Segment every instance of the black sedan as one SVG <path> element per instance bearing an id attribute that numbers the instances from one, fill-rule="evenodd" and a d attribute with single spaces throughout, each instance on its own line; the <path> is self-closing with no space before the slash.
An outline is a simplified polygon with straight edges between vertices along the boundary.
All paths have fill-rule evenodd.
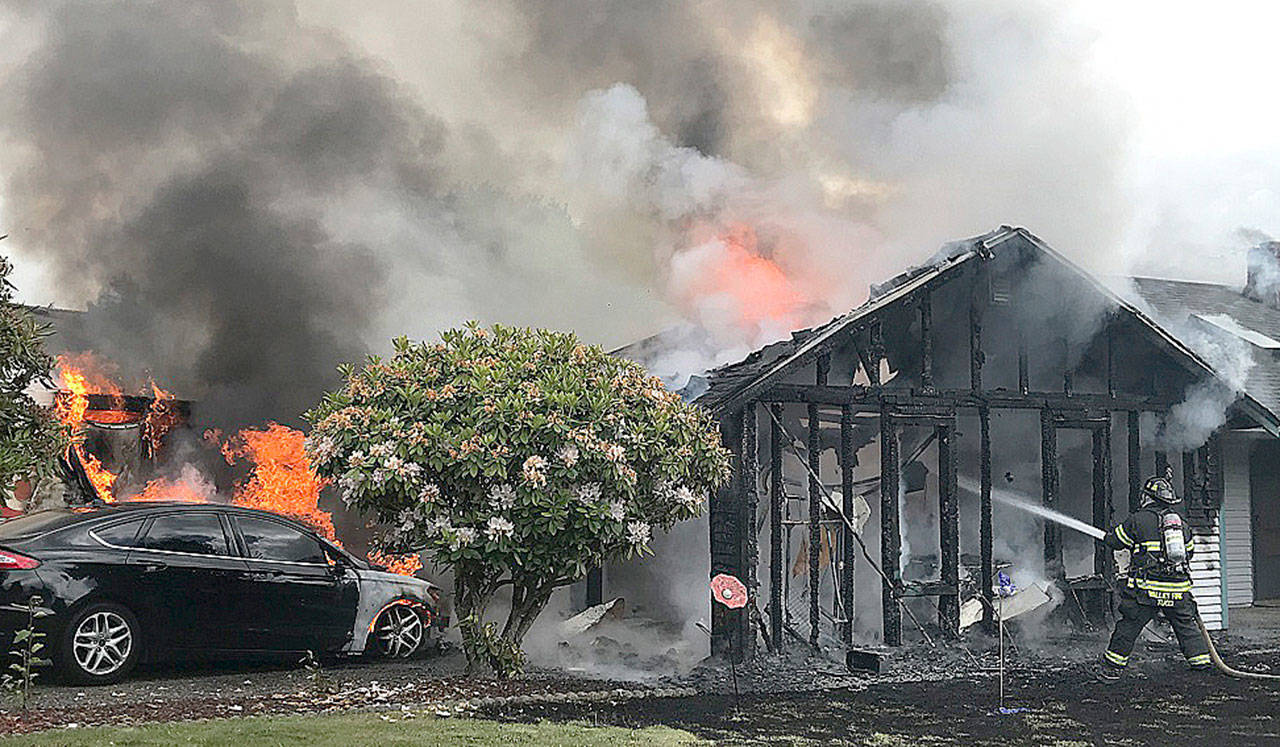
<path id="1" fill-rule="evenodd" d="M 104 685 L 124 678 L 139 660 L 256 654 L 369 652 L 404 658 L 423 650 L 432 632 L 447 623 L 438 588 L 424 580 L 386 572 L 326 541 L 306 526 L 270 512 L 222 505 L 148 502 L 118 504 L 94 508 L 43 511 L 0 522 L 0 646 L 9 651 L 16 631 L 26 627 L 32 598 L 38 610 L 37 627 L 45 632 L 54 663 L 69 680 Z"/>

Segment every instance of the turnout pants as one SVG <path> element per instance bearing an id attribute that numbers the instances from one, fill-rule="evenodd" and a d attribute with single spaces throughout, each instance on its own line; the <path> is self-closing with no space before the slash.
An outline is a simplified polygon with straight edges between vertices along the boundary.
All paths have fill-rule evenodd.
<path id="1" fill-rule="evenodd" d="M 1136 640 L 1143 629 L 1157 614 L 1163 614 L 1171 625 L 1183 654 L 1192 667 L 1209 667 L 1210 661 L 1207 647 L 1196 622 L 1196 606 L 1191 593 L 1185 593 L 1171 606 L 1158 606 L 1153 602 L 1141 598 L 1132 589 L 1122 588 L 1119 593 L 1119 616 L 1104 658 L 1109 665 L 1119 668 L 1126 667 Z"/>

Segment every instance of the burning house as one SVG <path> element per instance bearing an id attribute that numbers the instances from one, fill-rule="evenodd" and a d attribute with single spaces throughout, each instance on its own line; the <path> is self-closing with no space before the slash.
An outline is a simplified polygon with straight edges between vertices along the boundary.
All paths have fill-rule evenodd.
<path id="1" fill-rule="evenodd" d="M 1023 229 L 1003 227 L 982 236 L 945 245 L 931 260 L 873 288 L 867 303 L 818 327 L 803 330 L 690 381 L 684 393 L 714 411 L 736 460 L 734 478 L 711 502 L 709 572 L 735 574 L 745 581 L 758 605 L 740 610 L 711 605 L 712 651 L 749 655 L 756 650 L 880 641 L 893 647 L 921 635 L 957 636 L 970 623 L 993 624 L 999 573 L 1067 618 L 1093 622 L 1109 614 L 1112 588 L 1125 561 L 1088 538 L 1008 504 L 1020 502 L 1048 507 L 1095 526 L 1110 526 L 1138 507 L 1142 479 L 1171 470 L 1195 534 L 1194 593 L 1208 628 L 1226 628 L 1230 608 L 1280 594 L 1271 568 L 1278 554 L 1280 485 L 1280 306 L 1269 274 L 1277 252 L 1253 256 L 1247 289 L 1141 278 L 1104 285 Z M 618 351 L 642 359 L 652 341 Z"/>

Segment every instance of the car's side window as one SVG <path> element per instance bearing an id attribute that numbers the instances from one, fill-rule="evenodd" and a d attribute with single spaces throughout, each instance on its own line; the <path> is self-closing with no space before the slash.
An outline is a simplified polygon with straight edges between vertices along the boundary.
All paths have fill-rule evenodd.
<path id="1" fill-rule="evenodd" d="M 92 532 L 102 541 L 117 547 L 134 547 L 138 546 L 136 539 L 140 528 L 144 520 L 142 518 L 93 529 Z"/>
<path id="2" fill-rule="evenodd" d="M 144 536 L 134 546 L 146 549 L 208 555 L 226 556 L 230 554 L 224 532 L 219 517 L 215 513 L 202 512 L 198 513 L 169 514 L 156 517 Z"/>
<path id="3" fill-rule="evenodd" d="M 277 561 L 323 564 L 327 562 L 323 549 L 318 541 L 294 529 L 274 521 L 241 516 L 237 516 L 236 520 L 247 547 L 249 557 L 257 559 Z"/>

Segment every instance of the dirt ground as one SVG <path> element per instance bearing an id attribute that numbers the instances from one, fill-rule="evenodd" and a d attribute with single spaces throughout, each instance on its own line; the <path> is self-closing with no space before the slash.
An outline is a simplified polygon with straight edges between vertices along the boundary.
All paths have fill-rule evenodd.
<path id="1" fill-rule="evenodd" d="M 608 705 L 533 705 L 481 710 L 477 715 L 504 720 L 578 720 L 618 726 L 666 725 L 689 730 L 699 736 L 726 743 L 793 741 L 868 744 L 1212 744 L 1280 744 L 1280 710 L 1275 706 L 1280 684 L 1261 684 L 1187 672 L 1179 663 L 1161 662 L 1142 666 L 1122 683 L 1100 685 L 1090 665 L 1040 673 L 1020 673 L 1009 682 L 1006 706 L 1014 712 L 998 714 L 997 680 L 991 676 L 954 680 L 881 684 L 811 693 L 745 695 L 735 702 L 733 695 L 716 694 L 685 698 L 659 698 Z M 1267 656 L 1280 671 L 1280 651 Z"/>
<path id="2" fill-rule="evenodd" d="M 200 665 L 152 667 L 117 686 L 98 689 L 42 684 L 27 715 L 0 709 L 0 733 L 101 724 L 121 724 L 279 713 L 338 712 L 364 709 L 425 710 L 443 715 L 471 715 L 514 722 L 579 720 L 621 726 L 669 725 L 724 743 L 790 742 L 880 744 L 1280 744 L 1280 682 L 1247 681 L 1187 671 L 1174 644 L 1152 636 L 1142 643 L 1124 680 L 1104 685 L 1095 671 L 1106 630 L 1049 640 L 1026 641 L 1006 654 L 1006 712 L 1000 713 L 998 655 L 990 640 L 967 639 L 962 646 L 915 646 L 888 652 L 882 674 L 851 673 L 829 658 L 771 657 L 737 671 L 741 697 L 735 698 L 729 669 L 707 666 L 685 676 L 618 682 L 540 671 L 506 682 L 463 677 L 463 660 L 456 650 L 409 662 L 334 661 L 317 674 L 291 665 Z M 1232 634 L 1217 636 L 1224 656 L 1236 667 L 1280 673 L 1280 609 L 1232 610 Z"/>

